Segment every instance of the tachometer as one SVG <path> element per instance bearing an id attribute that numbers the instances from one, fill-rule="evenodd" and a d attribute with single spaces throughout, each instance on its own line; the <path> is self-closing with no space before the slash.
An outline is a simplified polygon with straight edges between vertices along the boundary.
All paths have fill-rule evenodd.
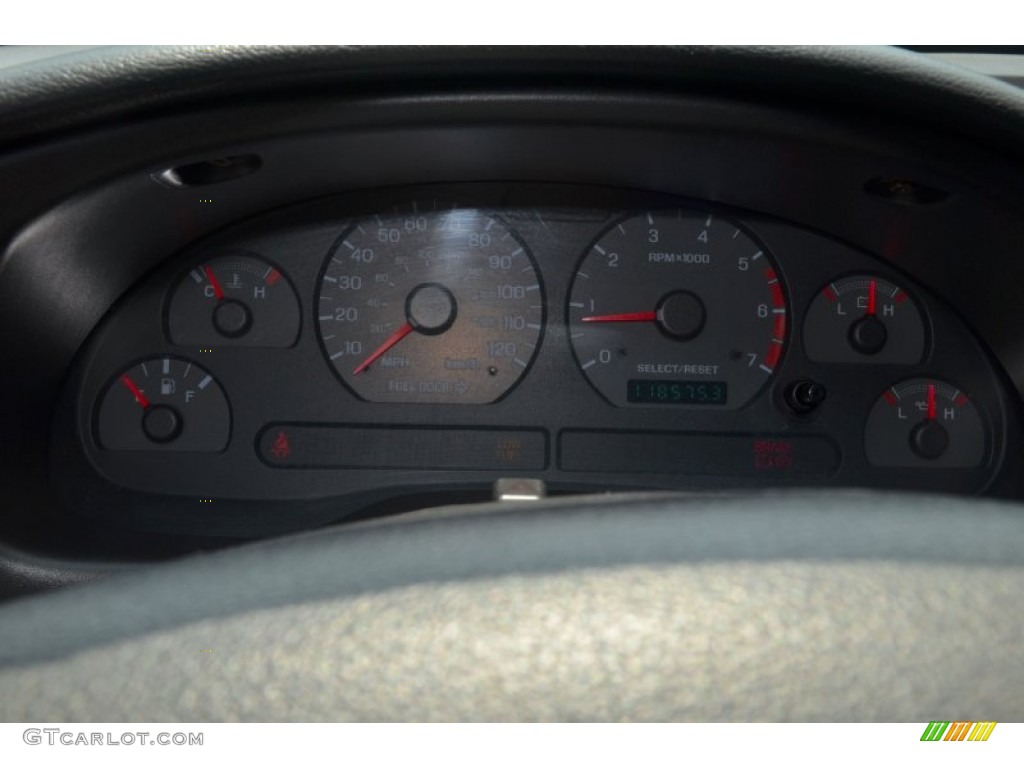
<path id="1" fill-rule="evenodd" d="M 539 344 L 545 313 L 543 288 L 531 255 L 508 227 L 489 214 L 473 209 L 424 212 L 414 209 L 406 213 L 368 218 L 348 229 L 326 258 L 318 287 L 317 322 L 324 353 L 342 381 L 363 399 L 380 402 L 485 403 L 497 400 L 516 384 L 531 362 Z"/>
<path id="2" fill-rule="evenodd" d="M 685 210 L 647 212 L 626 219 L 608 228 L 586 252 L 574 276 L 567 313 L 572 345 L 579 366 L 593 386 L 616 406 L 740 407 L 752 399 L 775 371 L 787 340 L 787 305 L 779 273 L 767 251 L 733 222 L 709 214 Z"/>

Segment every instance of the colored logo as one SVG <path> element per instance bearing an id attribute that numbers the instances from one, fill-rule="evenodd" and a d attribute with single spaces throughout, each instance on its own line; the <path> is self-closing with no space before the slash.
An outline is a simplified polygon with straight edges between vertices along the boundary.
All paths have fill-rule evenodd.
<path id="1" fill-rule="evenodd" d="M 920 740 L 925 741 L 987 741 L 997 723 L 993 722 L 929 722 Z"/>

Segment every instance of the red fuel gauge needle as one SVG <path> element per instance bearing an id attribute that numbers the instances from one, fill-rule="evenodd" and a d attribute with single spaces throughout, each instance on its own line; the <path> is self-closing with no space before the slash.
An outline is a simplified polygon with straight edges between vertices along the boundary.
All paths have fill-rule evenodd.
<path id="1" fill-rule="evenodd" d="M 876 302 L 877 284 L 876 280 L 871 280 L 869 284 L 869 288 L 866 315 L 869 316 L 874 316 L 876 313 Z"/>
<path id="2" fill-rule="evenodd" d="M 413 326 L 407 321 L 379 347 L 362 362 L 359 366 L 354 369 L 353 374 L 359 374 L 366 370 L 369 366 L 408 335 L 414 330 Z"/>
<path id="3" fill-rule="evenodd" d="M 927 394 L 927 414 L 926 419 L 933 422 L 936 418 L 936 413 L 937 411 L 935 385 L 933 384 L 929 384 Z"/>
<path id="4" fill-rule="evenodd" d="M 127 375 L 123 375 L 120 379 L 122 383 L 131 393 L 134 397 L 137 403 L 144 409 L 150 408 L 150 401 L 131 379 Z"/>
<path id="5" fill-rule="evenodd" d="M 213 288 L 215 298 L 219 301 L 224 299 L 225 294 L 219 281 L 216 277 L 212 269 L 209 265 L 204 265 L 203 270 Z"/>
<path id="6" fill-rule="evenodd" d="M 652 322 L 657 321 L 657 313 L 652 311 L 650 312 L 645 312 L 614 314 L 590 316 L 582 318 L 580 322 L 596 323 L 639 322 Z"/>

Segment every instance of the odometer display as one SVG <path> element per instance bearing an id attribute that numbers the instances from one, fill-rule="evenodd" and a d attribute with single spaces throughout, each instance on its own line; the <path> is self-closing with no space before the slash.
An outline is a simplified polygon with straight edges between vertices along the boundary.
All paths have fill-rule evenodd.
<path id="1" fill-rule="evenodd" d="M 640 380 L 635 379 L 627 381 L 627 402 L 642 404 L 717 405 L 725 405 L 727 401 L 728 386 L 726 382 L 716 381 L 680 381 L 649 379 Z"/>
<path id="2" fill-rule="evenodd" d="M 544 321 L 544 293 L 534 262 L 523 244 L 500 220 L 476 209 L 459 209 L 426 212 L 414 206 L 409 212 L 362 219 L 346 231 L 326 258 L 319 285 L 316 318 L 324 353 L 339 377 L 361 398 L 376 402 L 487 403 L 501 398 L 521 377 L 536 354 Z"/>
<path id="3" fill-rule="evenodd" d="M 573 279 L 567 311 L 572 347 L 579 367 L 593 386 L 613 404 L 625 407 L 664 405 L 734 409 L 743 407 L 763 388 L 780 362 L 787 339 L 787 305 L 779 271 L 765 248 L 733 222 L 701 211 L 668 210 L 636 214 L 608 227 L 582 257 Z"/>

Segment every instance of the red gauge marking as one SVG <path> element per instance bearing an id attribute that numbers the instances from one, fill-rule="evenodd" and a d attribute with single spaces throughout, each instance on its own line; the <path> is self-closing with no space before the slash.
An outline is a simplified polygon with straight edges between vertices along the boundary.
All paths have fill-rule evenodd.
<path id="1" fill-rule="evenodd" d="M 936 399 L 935 384 L 929 384 L 927 392 L 927 421 L 935 420 L 937 408 Z"/>
<path id="2" fill-rule="evenodd" d="M 895 406 L 898 404 L 898 400 L 896 396 L 892 392 L 887 390 L 883 395 L 884 398 L 890 405 Z"/>
<path id="3" fill-rule="evenodd" d="M 129 390 L 134 397 L 135 401 L 144 409 L 150 408 L 150 401 L 131 379 L 128 375 L 123 375 L 120 380 L 125 387 Z"/>
<path id="4" fill-rule="evenodd" d="M 774 368 L 780 360 L 782 349 L 782 341 L 777 342 L 773 341 L 768 352 L 765 356 L 764 362 L 767 367 L 775 369 Z"/>
<path id="5" fill-rule="evenodd" d="M 219 301 L 225 298 L 225 294 L 223 289 L 215 275 L 212 269 L 209 265 L 204 265 L 203 268 L 204 272 L 213 288 L 215 298 Z"/>
<path id="6" fill-rule="evenodd" d="M 874 316 L 876 312 L 877 281 L 873 279 L 869 281 L 869 286 L 866 315 L 869 316 Z"/>
<path id="7" fill-rule="evenodd" d="M 898 305 L 906 301 L 908 297 L 906 293 L 901 291 L 898 288 L 894 296 L 894 300 Z"/>
<path id="8" fill-rule="evenodd" d="M 823 290 L 823 293 L 828 300 L 833 303 L 838 300 L 838 295 L 834 289 L 830 285 Z"/>
<path id="9" fill-rule="evenodd" d="M 785 338 L 786 322 L 786 316 L 783 314 L 776 314 L 774 321 L 774 337 L 781 340 Z"/>
<path id="10" fill-rule="evenodd" d="M 358 366 L 354 369 L 353 374 L 356 375 L 361 373 L 366 370 L 369 366 L 413 331 L 414 329 L 410 323 L 406 322 Z"/>
<path id="11" fill-rule="evenodd" d="M 269 286 L 273 286 L 275 284 L 280 280 L 281 276 L 280 272 L 274 268 L 267 276 L 265 279 L 265 283 Z"/>
<path id="12" fill-rule="evenodd" d="M 582 318 L 580 322 L 597 322 L 604 323 L 627 322 L 652 322 L 657 321 L 657 312 L 638 312 L 636 313 L 627 313 L 590 316 Z"/>
<path id="13" fill-rule="evenodd" d="M 965 394 L 962 393 L 954 400 L 954 404 L 961 407 L 967 403 L 968 399 Z"/>
<path id="14" fill-rule="evenodd" d="M 769 285 L 773 306 L 777 308 L 781 308 L 785 306 L 785 300 L 781 285 L 774 269 L 769 267 L 765 269 L 763 273 Z"/>

